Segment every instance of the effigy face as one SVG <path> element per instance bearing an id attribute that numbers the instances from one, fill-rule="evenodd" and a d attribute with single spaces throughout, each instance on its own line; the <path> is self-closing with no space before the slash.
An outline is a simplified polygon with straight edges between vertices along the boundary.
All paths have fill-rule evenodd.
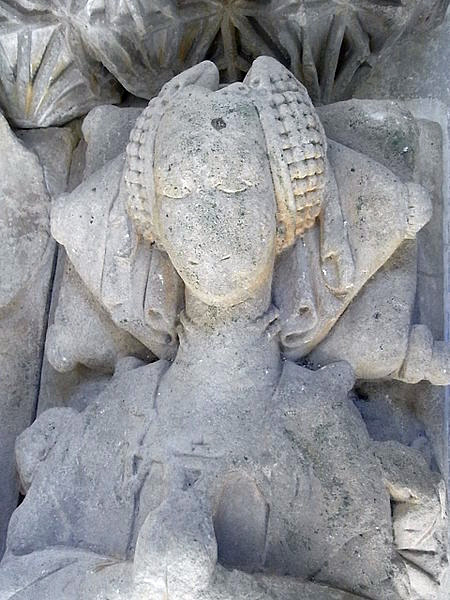
<path id="1" fill-rule="evenodd" d="M 161 120 L 155 145 L 155 192 L 154 225 L 159 241 L 179 275 L 192 292 L 207 304 L 232 305 L 247 300 L 271 274 L 275 252 L 276 205 L 264 135 L 255 106 L 250 100 L 237 93 L 209 92 L 193 86 L 185 91 L 168 109 Z"/>
<path id="2" fill-rule="evenodd" d="M 48 337 L 47 354 L 54 367 L 64 373 L 78 362 L 91 368 L 115 366 L 112 378 L 87 395 L 85 404 L 47 409 L 17 440 L 16 456 L 24 500 L 11 517 L 5 557 L 0 565 L 0 598 L 28 600 L 78 599 L 291 600 L 441 600 L 448 547 L 444 464 L 417 421 L 410 417 L 411 439 L 382 436 L 369 420 L 356 380 L 449 384 L 450 349 L 413 317 L 417 275 L 416 236 L 431 218 L 431 195 L 409 177 L 408 167 L 394 151 L 401 177 L 368 153 L 362 153 L 343 124 L 366 106 L 354 104 L 315 110 L 303 85 L 274 58 L 257 58 L 243 83 L 219 88 L 217 67 L 206 61 L 172 79 L 139 115 L 129 119 L 129 144 L 103 165 L 97 165 L 77 188 L 52 203 L 52 236 L 65 247 L 68 261 L 56 318 Z M 92 332 L 68 355 L 61 332 L 75 300 L 90 317 Z M 92 352 L 92 337 L 104 350 Z"/>

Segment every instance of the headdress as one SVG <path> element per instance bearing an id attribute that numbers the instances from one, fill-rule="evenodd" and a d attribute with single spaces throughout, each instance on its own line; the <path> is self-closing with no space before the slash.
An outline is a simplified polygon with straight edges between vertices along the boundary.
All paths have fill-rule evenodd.
<path id="1" fill-rule="evenodd" d="M 127 204 L 127 211 L 137 230 L 144 238 L 151 242 L 155 241 L 155 233 L 153 227 L 152 215 L 155 193 L 153 170 L 155 143 L 158 128 L 163 115 L 170 101 L 185 88 L 191 85 L 195 85 L 212 90 L 217 90 L 219 85 L 219 73 L 214 63 L 208 61 L 204 61 L 175 77 L 163 86 L 158 96 L 152 99 L 137 120 L 135 125 L 130 134 L 130 140 L 127 146 L 124 179 L 128 191 Z"/>
<path id="2" fill-rule="evenodd" d="M 313 225 L 321 210 L 325 185 L 326 139 L 323 129 L 305 88 L 287 69 L 274 59 L 260 56 L 254 63 L 243 83 L 236 88 L 249 97 L 257 109 L 265 136 L 277 203 L 277 251 L 280 252 L 294 243 L 296 238 Z M 128 191 L 127 210 L 138 232 L 146 239 L 153 242 L 157 234 L 154 230 L 152 216 L 155 193 L 153 174 L 153 161 L 156 135 L 162 117 L 171 100 L 187 86 L 194 85 L 214 91 L 219 87 L 219 76 L 217 68 L 213 63 L 206 61 L 182 73 L 165 85 L 158 96 L 152 100 L 138 119 L 130 135 L 125 172 L 125 183 Z"/>
<path id="3" fill-rule="evenodd" d="M 273 58 L 261 57 L 255 60 L 244 81 L 249 86 L 253 100 L 258 110 L 266 141 L 271 167 L 277 203 L 278 242 L 277 246 L 278 252 L 292 245 L 297 237 L 313 226 L 322 208 L 326 176 L 325 172 L 326 160 L 326 136 L 306 89 L 286 68 Z"/>

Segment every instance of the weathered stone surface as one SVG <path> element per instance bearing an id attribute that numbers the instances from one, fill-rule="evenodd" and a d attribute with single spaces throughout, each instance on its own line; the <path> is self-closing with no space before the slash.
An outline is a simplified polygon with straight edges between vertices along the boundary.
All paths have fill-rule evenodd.
<path id="1" fill-rule="evenodd" d="M 28 148 L 11 132 L 3 116 L 0 120 L 1 171 L 0 184 L 0 247 L 0 342 L 2 350 L 0 354 L 0 433 L 1 442 L 0 457 L 0 503 L 1 507 L 0 528 L 0 551 L 3 551 L 6 528 L 10 515 L 18 502 L 18 483 L 15 471 L 14 456 L 14 444 L 16 436 L 32 422 L 35 416 L 45 333 L 48 294 L 52 275 L 55 245 L 50 236 L 49 219 L 51 193 L 57 193 L 64 189 L 70 163 L 70 156 L 73 144 L 72 134 L 64 130 L 50 130 L 37 134 L 19 134 Z"/>
<path id="2" fill-rule="evenodd" d="M 444 110 L 448 109 L 448 105 L 450 94 L 450 83 L 447 65 L 450 52 L 448 41 L 450 26 L 450 14 L 447 10 L 443 23 L 434 31 L 410 33 L 401 39 L 398 44 L 392 46 L 379 63 L 375 65 L 367 79 L 361 82 L 354 94 L 360 98 L 390 98 L 405 99 L 409 98 L 440 99 L 444 105 Z"/>
<path id="3" fill-rule="evenodd" d="M 96 105 L 105 102 L 115 102 L 121 100 L 118 87 L 109 73 L 98 63 L 86 54 L 78 31 L 68 13 L 71 2 L 55 2 L 54 7 L 58 7 L 59 20 L 48 10 L 53 3 L 34 1 L 8 1 L 0 3 L 0 105 L 15 126 L 28 128 L 60 125 L 84 114 Z"/>
<path id="4" fill-rule="evenodd" d="M 80 410 L 86 407 L 91 397 L 102 390 L 115 366 L 117 357 L 122 356 L 124 347 L 148 358 L 148 353 L 128 333 L 118 329 L 102 307 L 97 304 L 66 259 L 65 251 L 60 248 L 52 293 L 47 340 L 47 352 L 43 362 L 38 409 L 38 413 L 55 406 L 72 406 Z M 84 120 L 82 128 L 83 137 L 73 154 L 68 190 L 74 189 L 86 176 L 102 166 L 125 148 L 131 130 L 141 110 L 133 108 L 119 109 L 109 104 L 92 110 Z M 79 336 L 79 324 L 88 329 L 86 336 Z M 89 350 L 84 349 L 82 339 L 90 339 Z M 54 356 L 57 369 L 47 360 Z M 68 362 L 61 362 L 61 356 L 72 357 Z M 71 345 L 74 340 L 78 346 L 78 354 Z M 92 316 L 89 320 L 86 311 Z"/>
<path id="5" fill-rule="evenodd" d="M 56 305 L 47 337 L 47 357 L 52 367 L 62 373 L 71 371 L 78 365 L 83 365 L 92 369 L 112 373 L 119 356 L 136 355 L 149 360 L 151 355 L 138 341 L 115 324 L 82 283 L 71 264 L 65 261 L 64 272 L 58 285 Z M 112 106 L 101 106 L 90 112 L 83 123 L 82 130 L 87 147 L 83 162 L 83 177 L 88 177 L 113 158 L 125 147 L 131 130 L 141 110 L 132 108 L 119 109 Z M 92 206 L 86 205 L 89 222 L 92 226 L 97 218 Z M 77 228 L 78 233 L 82 233 L 85 221 L 82 226 Z M 95 266 L 95 260 L 91 259 L 91 267 Z M 85 327 L 85 334 L 79 335 Z M 96 192 L 96 187 L 90 191 Z"/>
<path id="6" fill-rule="evenodd" d="M 97 104 L 119 101 L 120 91 L 111 74 L 129 91 L 138 96 L 150 98 L 175 74 L 207 58 L 216 62 L 224 81 L 230 82 L 242 79 L 256 56 L 270 55 L 284 62 L 305 84 L 315 101 L 327 103 L 349 97 L 354 86 L 366 76 L 385 50 L 393 46 L 404 31 L 429 29 L 441 23 L 448 2 L 444 0 L 414 0 L 407 3 L 370 0 L 352 0 L 344 5 L 337 1 L 269 0 L 262 2 L 255 0 L 145 0 L 130 0 L 123 2 L 52 0 L 2 0 L 0 7 L 0 104 L 14 125 L 22 127 L 43 127 L 62 124 L 85 113 Z"/>
<path id="7" fill-rule="evenodd" d="M 117 360 L 122 356 L 138 356 L 148 361 L 151 356 L 148 350 L 129 334 L 115 326 L 102 307 L 97 304 L 80 280 L 70 263 L 66 261 L 65 267 L 53 322 L 48 329 L 46 343 L 46 353 L 48 361 L 57 371 L 62 372 L 72 371 L 78 365 L 83 365 L 94 370 L 113 373 Z"/>
<path id="8" fill-rule="evenodd" d="M 426 323 L 435 337 L 442 336 L 445 331 L 445 311 L 443 307 L 444 297 L 444 250 L 443 227 L 446 217 L 446 200 L 444 189 L 446 174 L 444 168 L 445 161 L 443 131 L 438 123 L 422 119 L 417 119 L 419 128 L 419 154 L 414 173 L 415 180 L 429 190 L 433 200 L 433 215 L 429 222 L 418 235 L 418 271 L 417 294 L 417 318 L 419 322 Z"/>
<path id="9" fill-rule="evenodd" d="M 41 164 L 47 187 L 51 197 L 55 197 L 65 191 L 68 184 L 68 176 L 71 165 L 72 157 L 74 149 L 79 139 L 79 133 L 76 126 L 68 126 L 63 128 L 59 128 L 53 127 L 44 129 L 18 130 L 15 132 L 18 138 L 23 141 L 27 147 L 35 152 Z"/>
<path id="10" fill-rule="evenodd" d="M 412 114 L 399 102 L 389 101 L 352 99 L 347 101 L 324 106 L 318 108 L 318 113 L 328 137 L 353 149 L 365 153 L 397 174 L 402 180 L 407 181 L 412 179 L 417 159 L 416 155 L 420 152 L 419 137 L 419 127 Z M 364 130 L 364 137 L 360 134 Z"/>
<path id="11" fill-rule="evenodd" d="M 343 355 L 368 378 L 393 377 L 447 381 L 447 345 L 437 345 L 425 324 L 413 322 L 417 265 L 415 237 L 431 217 L 430 195 L 410 180 L 417 163 L 400 157 L 389 166 L 389 154 L 368 134 L 367 155 L 354 132 L 338 141 L 357 145 L 356 150 L 328 138 L 303 86 L 271 57 L 256 60 L 243 83 L 219 89 L 219 73 L 213 63 L 203 63 L 171 80 L 137 119 L 125 153 L 121 147 L 133 114 L 98 108 L 85 124 L 87 177 L 74 191 L 59 198 L 52 208 L 52 233 L 64 246 L 71 264 L 89 291 L 66 276 L 53 325 L 68 345 L 59 356 L 50 351 L 61 346 L 49 337 L 50 360 L 61 369 L 80 363 L 97 368 L 107 365 L 115 374 L 98 395 L 92 386 L 75 406 L 46 411 L 17 441 L 17 457 L 25 499 L 10 520 L 7 554 L 0 569 L 0 598 L 57 598 L 74 582 L 74 598 L 169 598 L 188 600 L 231 598 L 309 599 L 438 600 L 447 557 L 445 484 L 439 469 L 444 464 L 432 445 L 419 439 L 421 415 L 403 421 L 410 428 L 402 443 L 370 435 L 350 396 L 355 374 Z M 417 140 L 421 133 L 401 108 L 389 106 L 381 121 L 389 131 L 400 113 L 399 136 Z M 331 363 L 317 370 L 291 362 L 326 344 L 328 339 L 336 341 Z M 425 351 L 417 341 L 419 331 L 441 361 L 438 370 L 410 368 Z M 163 359 L 145 365 L 136 357 L 122 357 L 134 348 L 129 333 Z M 94 142 L 107 119 L 120 125 L 116 143 L 106 136 L 104 153 L 98 158 Z M 374 327 L 358 328 L 368 312 L 380 311 Z M 88 315 L 94 333 L 87 341 L 80 315 Z M 357 320 L 352 337 L 345 320 L 352 311 Z M 370 121 L 360 117 L 359 132 L 371 130 Z M 336 119 L 348 115 L 347 105 L 337 108 Z M 66 324 L 77 324 L 78 340 Z M 381 335 L 386 341 L 386 355 L 378 344 Z M 402 172 L 399 178 L 388 167 L 393 164 Z M 390 301 L 392 289 L 400 301 Z"/>
<path id="12" fill-rule="evenodd" d="M 1 280 L 0 285 L 0 307 L 6 307 L 11 303 L 29 282 L 37 268 L 41 264 L 51 242 L 48 225 L 50 207 L 48 193 L 39 161 L 35 155 L 18 142 L 3 116 L 0 116 L 0 137 L 2 160 L 2 176 L 1 181 L 2 211 L 0 224 L 1 228 L 2 250 L 0 257 Z M 30 164 L 29 172 L 24 174 L 21 164 Z"/>
<path id="13" fill-rule="evenodd" d="M 269 0 L 264 2 L 235 0 L 167 1 L 154 0 L 144 3 L 133 0 L 125 4 L 109 5 L 101 1 L 91 13 L 89 5 L 76 11 L 77 17 L 84 26 L 81 33 L 97 60 L 101 61 L 118 79 L 126 89 L 138 96 L 151 98 L 172 75 L 207 58 L 212 59 L 220 69 L 224 81 L 231 82 L 241 79 L 248 70 L 252 60 L 260 55 L 272 56 L 285 62 L 304 83 L 315 101 L 329 102 L 347 97 L 354 82 L 366 75 L 385 47 L 392 45 L 404 30 L 431 28 L 442 20 L 448 1 L 416 0 L 406 3 L 352 0 L 343 6 L 340 2 L 289 0 Z"/>
<path id="14" fill-rule="evenodd" d="M 448 156 L 448 144 L 449 134 L 448 123 L 450 99 L 450 87 L 449 72 L 446 66 L 449 60 L 450 13 L 447 13 L 444 23 L 433 32 L 407 35 L 397 46 L 393 47 L 373 70 L 370 76 L 356 91 L 356 95 L 361 98 L 394 98 L 404 99 L 419 117 L 440 122 L 444 139 L 443 157 L 444 177 L 443 183 L 444 205 L 444 216 L 433 231 L 434 235 L 429 239 L 428 243 L 437 243 L 443 232 L 444 280 L 445 285 L 444 294 L 445 338 L 449 337 L 448 240 L 448 216 L 446 218 L 449 193 Z M 440 447 L 439 454 L 444 458 L 444 471 L 448 466 L 448 444 L 444 441 L 448 427 L 448 400 L 442 393 L 425 386 L 417 395 L 418 403 L 426 417 L 433 425 L 433 439 Z M 432 328 L 437 326 L 442 313 L 437 307 L 440 300 L 439 288 L 442 282 L 433 276 L 439 272 L 440 257 L 437 253 L 432 262 L 432 273 L 428 267 L 419 274 L 419 297 L 427 301 L 421 303 L 420 309 L 423 316 L 425 307 L 430 307 L 430 313 L 427 317 Z M 450 575 L 447 580 L 447 589 L 450 588 Z M 436 291 L 431 299 L 428 291 Z M 436 405 L 443 407 L 436 411 Z"/>
<path id="15" fill-rule="evenodd" d="M 131 108 L 121 108 L 106 105 L 98 107 L 89 112 L 83 122 L 83 133 L 87 146 L 85 162 L 85 168 L 83 176 L 86 178 L 102 167 L 110 160 L 114 158 L 124 150 L 128 142 L 130 133 L 138 117 L 141 113 L 142 109 L 130 107 Z"/>
<path id="16" fill-rule="evenodd" d="M 364 379 L 389 377 L 397 371 L 400 379 L 417 383 L 427 371 L 429 380 L 439 385 L 443 364 L 447 359 L 445 350 L 436 343 L 434 347 L 433 332 L 438 338 L 443 336 L 442 283 L 442 236 L 440 232 L 442 221 L 442 155 L 439 151 L 442 132 L 437 124 L 413 119 L 412 114 L 397 103 L 375 100 L 367 101 L 354 100 L 320 108 L 327 134 L 345 144 L 361 148 L 365 145 L 369 154 L 385 165 L 389 165 L 404 178 L 414 178 L 429 190 L 433 203 L 433 214 L 429 222 L 418 235 L 418 252 L 413 242 L 405 243 L 363 289 L 357 300 L 351 304 L 330 334 L 308 357 L 312 363 L 323 364 L 338 356 L 347 360 L 352 364 L 358 377 Z M 405 356 L 404 339 L 412 321 L 426 324 L 412 330 L 405 363 L 401 366 Z M 379 357 L 375 368 L 372 358 L 373 348 L 369 340 L 376 340 Z M 437 322 L 433 326 L 432 315 L 436 315 Z M 354 344 L 355 335 L 362 344 Z M 392 325 L 386 328 L 385 321 L 390 321 Z M 402 309 L 405 305 L 409 306 L 409 312 Z M 383 331 L 390 333 L 385 337 Z M 418 261 L 418 277 L 416 267 Z"/>
<path id="17" fill-rule="evenodd" d="M 0 234 L 1 242 L 0 265 L 0 333 L 2 349 L 0 356 L 0 395 L 1 463 L 0 502 L 1 506 L 0 531 L 0 551 L 3 551 L 6 527 L 10 516 L 17 504 L 18 493 L 13 454 L 15 438 L 33 419 L 36 388 L 39 376 L 39 360 L 48 281 L 42 286 L 37 276 L 45 264 L 48 268 L 53 244 L 49 233 L 49 197 L 41 167 L 36 155 L 19 142 L 10 129 L 5 119 L 1 115 L 0 120 L 1 169 L 0 186 Z M 23 165 L 27 165 L 25 175 Z"/>
<path id="18" fill-rule="evenodd" d="M 110 208 L 111 197 L 119 187 L 121 160 L 119 156 L 116 161 L 107 166 L 79 189 L 78 195 L 74 194 L 69 202 L 63 201 L 55 208 L 53 226 L 55 235 L 65 243 L 77 269 L 93 294 L 104 304 L 113 300 L 104 296 L 105 292 L 100 290 L 100 276 L 103 271 L 104 250 L 99 251 L 90 240 L 102 240 L 101 247 L 112 247 L 116 242 L 107 240 L 113 234 L 105 219 L 105 215 L 114 215 L 107 217 L 115 219 L 116 235 L 124 239 L 128 235 L 123 215 L 119 221 L 115 215 L 120 214 L 120 197 L 118 209 L 111 213 Z M 359 222 L 354 220 L 354 210 L 363 211 L 363 206 L 358 199 L 360 206 L 352 206 L 350 201 L 346 199 L 347 205 L 343 206 L 344 214 L 340 218 L 346 223 L 351 237 L 353 254 L 359 258 L 356 280 L 350 292 L 342 301 L 327 295 L 326 287 L 319 291 L 322 314 L 317 315 L 316 306 L 309 306 L 306 316 L 302 313 L 301 319 L 292 320 L 295 311 L 300 310 L 302 301 L 308 306 L 305 288 L 289 290 L 296 283 L 292 276 L 292 260 L 302 260 L 302 258 L 295 258 L 302 249 L 298 248 L 294 251 L 295 257 L 290 258 L 286 255 L 280 262 L 278 279 L 275 288 L 275 298 L 282 312 L 283 318 L 287 320 L 284 337 L 287 354 L 293 358 L 306 354 L 308 349 L 314 346 L 341 313 L 370 274 L 374 273 L 381 263 L 371 262 L 376 254 L 376 250 L 368 251 L 367 242 L 360 243 L 366 234 L 362 229 L 371 225 L 365 225 L 366 216 Z M 399 303 L 410 309 L 401 311 L 405 332 L 399 336 L 400 347 L 391 346 L 391 354 L 386 354 L 386 370 L 382 374 L 390 374 L 400 367 L 405 356 L 416 282 L 415 270 L 414 245 L 412 245 L 410 253 L 405 255 L 405 274 L 407 285 L 398 278 L 399 294 Z M 341 147 L 331 146 L 330 157 L 339 179 L 341 193 L 345 197 L 357 197 L 355 191 L 361 188 L 357 174 L 352 182 L 351 177 L 338 175 L 345 172 L 346 167 L 350 171 L 355 170 L 355 165 L 361 168 L 361 155 L 353 154 Z M 323 251 L 330 253 L 331 260 L 327 264 L 328 278 L 334 273 L 339 277 L 339 269 L 343 269 L 344 263 L 333 262 L 336 258 L 336 246 L 323 247 Z M 370 137 L 370 127 L 359 122 L 359 133 L 364 132 L 364 138 L 372 141 L 368 148 L 370 153 L 376 145 L 376 139 Z M 134 328 L 133 335 L 142 336 L 141 340 L 152 348 L 152 341 L 143 331 L 144 325 Z M 400 121 L 402 129 L 405 110 L 393 106 L 391 119 Z M 399 212 L 398 197 L 393 193 L 390 200 L 397 204 L 391 208 L 398 219 L 405 218 L 406 213 Z M 376 189 L 382 191 L 386 186 L 386 177 L 380 176 L 379 187 L 374 188 L 374 179 L 370 180 L 370 195 Z M 310 236 L 308 240 L 309 252 L 316 253 L 316 242 L 314 236 Z M 393 156 L 397 146 L 388 146 L 384 153 L 384 161 L 388 164 L 389 156 L 387 148 Z M 81 219 L 85 225 L 75 229 L 69 225 L 74 219 Z M 417 142 L 417 132 L 414 128 L 409 114 L 409 127 L 415 132 L 410 141 Z M 126 318 L 136 325 L 138 321 L 129 318 L 131 313 L 119 314 L 122 319 Z M 313 277 L 316 268 L 313 264 L 308 270 L 307 277 Z M 389 338 L 392 331 L 380 322 L 378 330 L 384 328 Z M 395 309 L 391 319 L 397 328 L 397 314 Z M 110 192 L 98 193 L 105 185 L 111 188 Z M 165 327 L 169 327 L 170 316 L 168 313 L 165 317 Z M 310 340 L 303 343 L 302 335 L 296 335 L 297 331 L 303 332 L 303 337 Z M 336 244 L 337 237 L 330 237 L 330 244 Z M 377 110 L 381 113 L 384 104 L 379 104 Z M 93 197 L 89 203 L 84 202 L 87 196 Z M 164 350 L 153 347 L 158 355 Z M 397 367 L 390 361 L 394 358 L 398 362 Z M 413 202 L 413 197 L 409 191 L 409 203 Z M 385 201 L 378 201 L 378 206 L 384 206 Z M 390 106 L 385 106 L 386 114 L 389 114 Z M 388 246 L 384 243 L 383 252 L 388 251 Z M 298 281 L 302 281 L 304 276 L 298 274 Z M 330 219 L 335 219 L 330 207 Z M 280 298 L 277 297 L 277 288 L 280 287 Z M 404 166 L 403 176 L 407 174 L 407 167 Z M 373 361 L 369 361 L 370 368 L 374 368 Z M 347 144 L 351 144 L 351 138 L 346 138 Z M 95 206 L 96 215 L 90 211 Z M 281 275 L 286 272 L 286 282 Z M 420 213 L 416 212 L 415 218 L 418 219 Z M 379 290 L 383 295 L 383 284 Z M 325 231 L 326 236 L 334 233 Z M 347 110 L 345 103 L 341 110 Z M 125 264 L 122 256 L 120 264 Z M 83 264 L 90 266 L 86 270 Z M 341 340 L 338 334 L 338 346 Z M 367 166 L 368 172 L 373 167 Z M 390 126 L 388 119 L 384 121 Z M 416 202 L 421 202 L 418 196 Z M 399 227 L 403 226 L 399 220 Z M 103 290 L 106 283 L 102 283 Z M 167 300 L 163 306 L 167 307 Z M 123 310 L 129 311 L 131 307 Z M 306 331 L 301 329 L 306 326 Z M 356 347 L 354 352 L 358 354 Z M 148 335 L 152 336 L 151 330 Z M 420 219 L 428 218 L 424 216 Z"/>

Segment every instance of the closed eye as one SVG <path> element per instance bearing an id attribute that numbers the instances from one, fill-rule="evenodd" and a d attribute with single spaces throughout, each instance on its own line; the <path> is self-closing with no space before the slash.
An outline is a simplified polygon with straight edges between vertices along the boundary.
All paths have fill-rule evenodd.
<path id="1" fill-rule="evenodd" d="M 165 186 L 162 190 L 162 194 L 166 197 L 173 199 L 181 199 L 185 198 L 191 194 L 193 191 L 186 186 Z"/>
<path id="2" fill-rule="evenodd" d="M 248 182 L 243 182 L 235 185 L 231 185 L 223 182 L 220 182 L 213 187 L 218 190 L 224 192 L 224 193 L 232 195 L 244 192 L 253 185 Z"/>

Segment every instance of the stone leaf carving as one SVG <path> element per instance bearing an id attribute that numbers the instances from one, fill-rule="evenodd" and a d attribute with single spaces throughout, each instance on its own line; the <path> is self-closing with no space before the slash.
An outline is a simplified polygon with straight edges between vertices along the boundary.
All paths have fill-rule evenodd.
<path id="1" fill-rule="evenodd" d="M 129 92 L 149 99 L 175 74 L 207 58 L 212 59 L 219 67 L 223 81 L 230 82 L 242 79 L 254 58 L 261 55 L 273 56 L 285 64 L 304 83 L 315 102 L 327 103 L 349 97 L 352 89 L 367 73 L 383 51 L 390 47 L 406 29 L 436 26 L 442 19 L 446 3 L 434 0 L 417 0 L 403 4 L 394 0 L 353 0 L 344 6 L 337 1 L 319 0 L 132 0 L 112 2 L 105 0 L 48 0 L 0 0 L 0 61 L 1 67 L 0 102 L 10 119 L 18 126 L 31 127 L 61 124 L 99 104 L 118 101 L 118 93 L 104 65 Z"/>
<path id="2" fill-rule="evenodd" d="M 84 10 L 79 11 L 78 18 L 83 25 L 80 31 L 93 56 L 107 67 L 127 90 L 138 96 L 146 98 L 152 97 L 175 72 L 183 69 L 183 59 L 181 55 L 180 41 L 182 34 L 182 24 L 176 16 L 174 0 L 152 0 L 144 2 L 133 0 L 129 2 L 109 2 L 101 0 L 95 3 L 86 3 Z M 202 60 L 194 57 L 194 61 Z"/>
<path id="3" fill-rule="evenodd" d="M 132 1 L 111 3 L 101 0 L 80 13 L 85 21 L 82 33 L 97 59 L 103 62 L 127 89 L 136 95 L 149 98 L 174 74 L 207 58 L 212 59 L 220 70 L 223 81 L 230 82 L 242 79 L 254 58 L 261 55 L 273 56 L 285 63 L 306 86 L 313 100 L 325 103 L 348 97 L 353 82 L 376 61 L 381 51 L 395 42 L 401 33 L 420 19 L 422 23 L 437 23 L 441 14 L 436 8 L 442 4 L 433 0 L 418 0 L 408 3 L 353 0 L 344 7 L 339 2 L 298 0 L 174 0 Z"/>
<path id="4" fill-rule="evenodd" d="M 434 0 L 418 0 L 408 3 L 353 0 L 344 7 L 339 2 L 298 0 L 172 0 L 168 2 L 157 0 L 145 2 L 134 0 L 124 3 L 98 2 L 90 13 L 83 12 L 86 19 L 86 39 L 96 55 L 130 92 L 149 99 L 170 76 L 207 58 L 212 59 L 220 69 L 223 81 L 230 82 L 242 79 L 254 58 L 261 55 L 273 56 L 285 63 L 306 86 L 313 100 L 325 103 L 348 97 L 351 85 L 376 61 L 381 51 L 393 44 L 402 32 L 420 20 L 422 24 L 439 23 L 441 3 Z"/>
<path id="5" fill-rule="evenodd" d="M 79 33 L 71 26 L 69 17 L 65 19 L 65 2 L 61 6 L 58 20 L 47 10 L 49 2 L 10 2 L 2 0 L 0 4 L 0 105 L 15 126 L 27 128 L 60 125 L 87 112 L 99 103 L 119 101 L 120 97 L 116 84 L 100 63 L 96 62 L 86 54 Z"/>

